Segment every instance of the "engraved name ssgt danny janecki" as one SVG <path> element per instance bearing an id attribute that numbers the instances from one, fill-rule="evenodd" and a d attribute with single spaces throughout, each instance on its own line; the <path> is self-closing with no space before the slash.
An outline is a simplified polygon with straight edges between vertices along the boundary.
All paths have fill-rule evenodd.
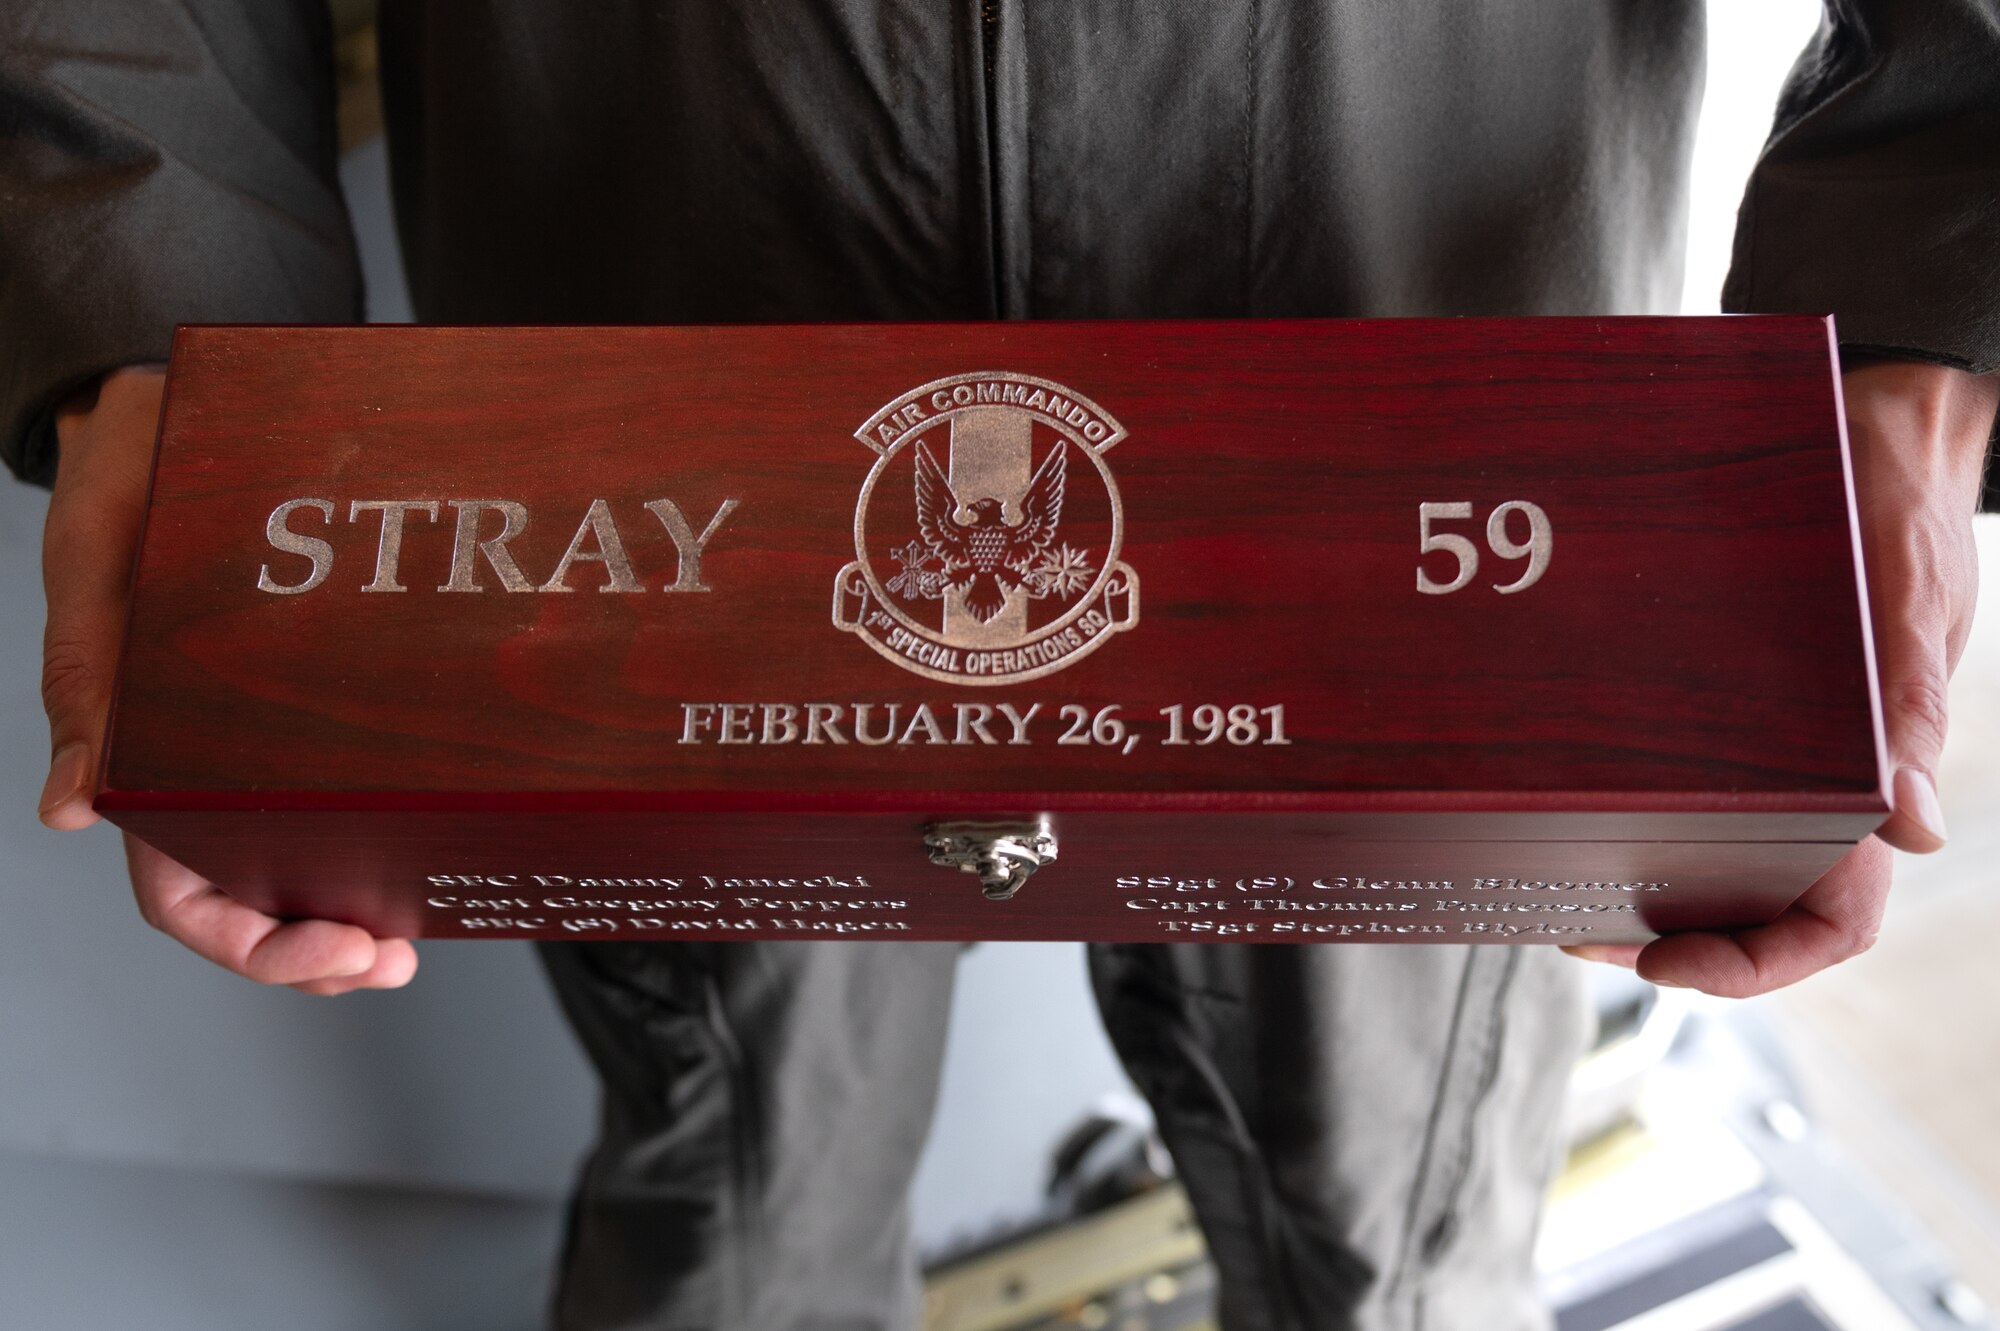
<path id="1" fill-rule="evenodd" d="M 1139 618 L 1138 576 L 1119 559 L 1124 532 L 1123 503 L 1103 455 L 1126 435 L 1122 426 L 1094 402 L 1050 380 L 997 371 L 957 375 L 927 383 L 883 406 L 854 435 L 878 455 L 861 488 L 854 523 L 856 558 L 838 573 L 832 619 L 898 665 L 929 678 L 964 684 L 1007 684 L 1046 676 L 1080 659 Z"/>

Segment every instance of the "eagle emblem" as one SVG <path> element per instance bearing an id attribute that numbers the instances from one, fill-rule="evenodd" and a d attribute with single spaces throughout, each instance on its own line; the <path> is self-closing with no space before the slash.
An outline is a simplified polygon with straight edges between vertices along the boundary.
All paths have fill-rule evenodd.
<path id="1" fill-rule="evenodd" d="M 856 557 L 836 578 L 833 622 L 899 665 L 932 678 L 970 684 L 1000 684 L 1046 675 L 1086 655 L 1138 619 L 1138 576 L 1119 559 L 1123 528 L 1122 501 L 1103 454 L 1124 436 L 1124 429 L 1097 404 L 1050 381 L 998 370 L 932 381 L 882 407 L 855 433 L 878 457 L 862 488 L 855 518 Z"/>
<path id="2" fill-rule="evenodd" d="M 943 565 L 943 588 L 960 593 L 967 611 L 980 623 L 989 623 L 1003 611 L 1008 595 L 1025 586 L 1030 595 L 1052 591 L 1043 561 L 1056 536 L 1063 504 L 1068 443 L 1058 442 L 1033 475 L 1020 505 L 1021 521 L 1009 526 L 1001 500 L 982 496 L 968 506 L 970 523 L 957 517 L 961 505 L 944 472 L 921 441 L 915 445 L 915 505 L 919 533 L 931 556 Z"/>

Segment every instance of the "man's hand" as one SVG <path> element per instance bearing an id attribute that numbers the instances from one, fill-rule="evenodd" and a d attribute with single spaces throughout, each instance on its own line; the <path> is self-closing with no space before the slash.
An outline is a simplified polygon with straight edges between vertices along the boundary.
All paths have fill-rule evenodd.
<path id="1" fill-rule="evenodd" d="M 78 395 L 57 412 L 59 466 L 44 533 L 44 582 L 48 608 L 42 689 L 52 733 L 52 763 L 40 804 L 41 821 L 57 831 L 84 828 L 98 821 L 91 803 L 126 613 L 128 585 L 143 515 L 164 376 L 156 370 L 130 369 L 107 375 L 94 394 Z M 146 921 L 205 958 L 251 979 L 323 995 L 406 984 L 416 968 L 416 954 L 408 940 L 377 940 L 358 927 L 326 921 L 283 922 L 250 909 L 147 845 L 127 836 L 126 848 L 137 905 Z"/>
<path id="2" fill-rule="evenodd" d="M 1879 928 L 1891 883 L 1891 847 L 1918 854 L 1941 848 L 1946 832 L 1933 778 L 1946 734 L 1946 685 L 1968 638 L 1979 575 L 1971 526 L 2000 392 L 2000 376 L 1974 376 L 1942 366 L 1884 362 L 1843 376 L 1895 808 L 1889 820 L 1769 924 L 1729 934 L 1691 933 L 1665 937 L 1643 947 L 1580 947 L 1565 949 L 1589 959 L 1634 966 L 1648 981 L 1740 998 L 1782 988 L 1869 948 Z"/>

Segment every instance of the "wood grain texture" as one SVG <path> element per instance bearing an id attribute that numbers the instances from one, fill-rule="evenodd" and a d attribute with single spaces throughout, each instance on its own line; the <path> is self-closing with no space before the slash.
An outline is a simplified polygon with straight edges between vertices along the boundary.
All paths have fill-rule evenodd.
<path id="1" fill-rule="evenodd" d="M 1777 317 L 659 328 L 185 328 L 178 337 L 100 808 L 232 890 L 295 914 L 326 910 L 438 932 L 408 905 L 414 873 L 618 875 L 616 864 L 723 864 L 705 828 L 739 837 L 741 877 L 787 876 L 749 853 L 858 830 L 854 859 L 966 894 L 965 910 L 919 909 L 937 937 L 1160 937 L 1102 885 L 1019 902 L 1010 923 L 919 854 L 911 827 L 972 812 L 1049 813 L 1064 824 L 1061 873 L 1089 883 L 1154 872 L 1156 849 L 1195 876 L 1318 875 L 1321 849 L 1355 841 L 1446 876 L 1682 876 L 1694 914 L 1654 906 L 1648 927 L 1761 918 L 1789 899 L 1886 811 L 1829 328 L 1819 318 Z M 855 557 L 856 499 L 878 456 L 853 435 L 884 404 L 933 379 L 985 370 L 1037 376 L 1086 395 L 1128 431 L 1103 457 L 1123 500 L 1123 559 L 1141 582 L 1139 623 L 1046 677 L 997 687 L 922 678 L 832 624 L 835 577 Z M 688 703 L 816 703 L 910 721 L 927 706 L 949 736 L 959 704 L 1041 706 L 1029 743 L 749 744 L 685 743 Z M 453 500 L 512 499 L 531 517 L 508 547 L 531 585 L 549 578 L 594 499 L 604 499 L 646 593 L 603 594 L 604 563 L 575 564 L 568 595 L 500 591 L 441 593 L 454 559 Z M 1448 524 L 1483 550 L 1481 577 L 1451 596 L 1417 593 L 1419 502 L 1470 502 L 1475 520 Z M 1283 704 L 1289 745 L 1164 745 L 1163 708 Z M 1556 534 L 1547 574 L 1519 595 L 1492 591 L 1522 568 L 1483 551 L 1485 516 L 1509 499 L 1540 504 Z M 259 568 L 296 582 L 310 565 L 264 540 L 271 510 L 300 496 L 330 501 L 294 525 L 334 548 L 326 583 L 298 596 L 259 592 Z M 346 519 L 355 500 L 437 500 L 442 516 L 408 525 L 397 594 L 371 593 L 380 521 Z M 703 593 L 673 593 L 676 545 L 644 506 L 667 497 L 699 525 L 727 498 L 738 501 L 702 555 Z M 1057 743 L 1061 707 L 1116 708 L 1141 734 L 1133 751 Z M 1109 504 L 1074 454 L 1063 530 L 1101 557 Z M 1521 873 L 1437 846 L 1533 842 L 1546 869 Z M 905 473 L 888 473 L 870 514 L 911 507 Z M 1032 451 L 1045 458 L 1060 438 L 1039 423 Z M 1444 581 L 1453 559 L 1432 553 L 1422 566 Z M 945 427 L 921 436 L 943 457 Z"/>

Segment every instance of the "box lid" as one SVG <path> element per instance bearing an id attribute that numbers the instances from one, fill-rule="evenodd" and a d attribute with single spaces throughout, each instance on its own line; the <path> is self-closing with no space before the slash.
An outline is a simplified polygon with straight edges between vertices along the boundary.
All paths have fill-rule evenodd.
<path id="1" fill-rule="evenodd" d="M 1757 317 L 760 326 L 651 328 L 185 327 L 178 333 L 100 803 L 103 809 L 408 808 L 753 810 L 1252 809 L 1518 822 L 1744 838 L 1856 835 L 1886 810 L 1869 643 L 1828 320 Z"/>

